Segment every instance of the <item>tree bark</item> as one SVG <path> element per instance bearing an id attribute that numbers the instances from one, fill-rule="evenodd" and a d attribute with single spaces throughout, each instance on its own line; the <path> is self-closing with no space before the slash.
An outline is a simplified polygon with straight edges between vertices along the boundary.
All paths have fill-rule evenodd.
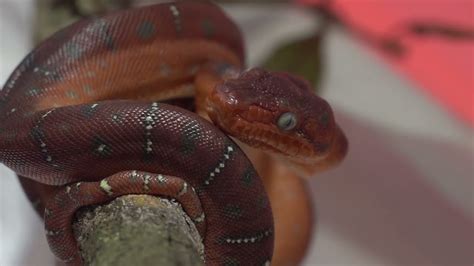
<path id="1" fill-rule="evenodd" d="M 141 265 L 145 266 L 152 265 L 204 265 L 204 248 L 200 236 L 191 220 L 182 209 L 180 205 L 174 201 L 147 195 L 127 195 L 115 199 L 107 204 L 85 208 L 77 212 L 76 219 L 73 225 L 75 236 L 80 246 L 85 265 Z"/>

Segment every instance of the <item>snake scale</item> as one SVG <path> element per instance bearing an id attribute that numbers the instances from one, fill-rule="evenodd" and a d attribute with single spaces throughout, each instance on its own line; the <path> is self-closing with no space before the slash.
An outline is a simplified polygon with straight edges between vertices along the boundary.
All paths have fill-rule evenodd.
<path id="1" fill-rule="evenodd" d="M 26 192 L 44 218 L 46 234 L 51 250 L 60 260 L 73 265 L 81 265 L 82 261 L 71 227 L 75 211 L 84 206 L 106 202 L 125 194 L 147 194 L 168 196 L 177 199 L 195 223 L 204 241 L 206 265 L 268 265 L 272 258 L 274 234 L 271 208 L 261 180 L 248 159 L 236 143 L 214 125 L 191 111 L 158 101 L 196 95 L 196 106 L 207 114 L 220 129 L 251 146 L 279 154 L 301 169 L 316 168 L 336 162 L 344 156 L 347 144 L 342 133 L 335 123 L 330 107 L 325 101 L 313 95 L 303 80 L 284 73 L 270 73 L 257 68 L 243 73 L 244 50 L 240 29 L 216 6 L 208 2 L 182 1 L 126 10 L 79 21 L 58 32 L 43 42 L 28 55 L 13 72 L 0 93 L 0 161 L 17 173 Z"/>

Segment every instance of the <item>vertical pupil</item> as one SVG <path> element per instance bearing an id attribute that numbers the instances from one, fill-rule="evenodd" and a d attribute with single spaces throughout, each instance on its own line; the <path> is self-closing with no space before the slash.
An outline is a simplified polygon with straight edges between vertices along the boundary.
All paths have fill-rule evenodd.
<path id="1" fill-rule="evenodd" d="M 289 112 L 285 113 L 283 113 L 278 120 L 278 127 L 283 130 L 290 130 L 294 128 L 296 124 L 296 119 L 294 114 Z"/>

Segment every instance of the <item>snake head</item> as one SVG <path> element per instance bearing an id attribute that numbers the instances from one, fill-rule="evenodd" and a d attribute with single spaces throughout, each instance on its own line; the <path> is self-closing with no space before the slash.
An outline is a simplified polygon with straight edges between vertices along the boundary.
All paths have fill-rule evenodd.
<path id="1" fill-rule="evenodd" d="M 338 153 L 336 160 L 343 159 L 347 149 L 347 141 L 335 122 L 333 112 L 329 104 L 323 99 L 314 94 L 309 83 L 302 79 L 287 73 L 279 72 L 270 72 L 257 68 L 243 72 L 236 79 L 229 79 L 217 85 L 208 98 L 207 111 L 212 121 L 228 134 L 253 147 L 270 151 L 277 155 L 281 155 L 302 164 L 310 164 L 319 163 L 326 158 L 331 157 L 334 162 L 334 152 Z M 334 151 L 336 145 L 338 151 Z"/>

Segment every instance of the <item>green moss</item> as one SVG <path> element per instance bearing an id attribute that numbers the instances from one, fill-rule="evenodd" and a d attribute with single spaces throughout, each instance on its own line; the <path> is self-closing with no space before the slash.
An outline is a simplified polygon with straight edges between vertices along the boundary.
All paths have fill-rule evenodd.
<path id="1" fill-rule="evenodd" d="M 200 238 L 194 226 L 190 220 L 184 213 L 179 204 L 174 203 L 151 196 L 141 195 L 129 195 L 117 199 L 106 205 L 82 210 L 74 227 L 77 238 L 79 238 L 83 256 L 87 265 L 204 265 L 202 260 L 203 248 Z"/>

